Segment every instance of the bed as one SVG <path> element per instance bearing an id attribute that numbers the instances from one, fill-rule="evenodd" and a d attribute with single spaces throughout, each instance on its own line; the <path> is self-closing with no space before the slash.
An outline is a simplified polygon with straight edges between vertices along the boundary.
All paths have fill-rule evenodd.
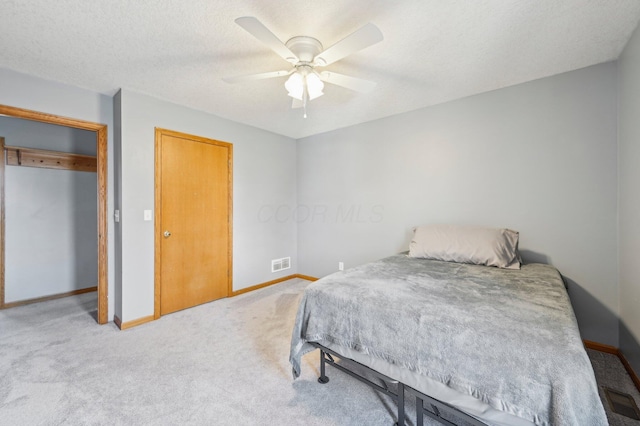
<path id="1" fill-rule="evenodd" d="M 295 379 L 301 372 L 301 356 L 318 348 L 323 350 L 322 377 L 326 354 L 332 354 L 367 367 L 401 385 L 394 399 L 401 404 L 406 390 L 421 399 L 431 398 L 488 425 L 608 425 L 599 396 L 593 370 L 582 343 L 574 314 L 561 276 L 553 266 L 538 264 L 522 265 L 520 270 L 411 257 L 406 254 L 398 254 L 381 260 L 330 275 L 309 285 L 301 300 L 292 335 L 290 358 Z"/>

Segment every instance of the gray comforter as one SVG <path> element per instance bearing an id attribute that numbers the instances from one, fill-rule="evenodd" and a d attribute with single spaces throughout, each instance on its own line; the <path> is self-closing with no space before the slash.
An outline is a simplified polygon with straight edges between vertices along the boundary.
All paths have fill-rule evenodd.
<path id="1" fill-rule="evenodd" d="M 521 270 L 506 270 L 490 267 L 409 258 L 405 255 L 397 255 L 326 277 L 308 286 L 301 301 L 293 330 L 290 358 L 295 379 L 300 373 L 302 355 L 314 349 L 308 342 L 327 342 L 353 349 L 439 381 L 452 388 L 480 399 L 494 408 L 521 417 L 539 425 L 607 425 L 607 420 L 598 393 L 593 371 L 580 337 L 576 320 L 563 282 L 556 268 L 540 264 L 524 265 Z"/>

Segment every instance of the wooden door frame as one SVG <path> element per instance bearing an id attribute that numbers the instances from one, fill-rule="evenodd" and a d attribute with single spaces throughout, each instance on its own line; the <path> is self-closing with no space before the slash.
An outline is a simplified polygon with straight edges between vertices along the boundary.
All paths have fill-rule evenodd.
<path id="1" fill-rule="evenodd" d="M 161 205 L 161 174 L 162 146 L 160 142 L 163 135 L 192 140 L 228 148 L 228 223 L 228 261 L 227 298 L 233 293 L 233 272 L 232 268 L 233 264 L 232 257 L 233 259 L 233 207 L 233 144 L 221 141 L 156 127 L 155 130 L 155 186 L 154 190 L 155 194 L 154 237 L 154 320 L 161 317 L 161 238 L 159 237 L 162 231 L 161 226 L 162 212 Z"/>
<path id="2" fill-rule="evenodd" d="M 108 280 L 107 257 L 107 150 L 108 143 L 107 136 L 107 125 L 24 109 L 0 104 L 0 115 L 79 129 L 92 131 L 96 133 L 97 145 L 97 181 L 98 227 L 97 231 L 98 241 L 98 279 L 97 290 L 98 294 L 97 321 L 100 325 L 108 322 Z M 5 155 L 3 146 L 1 159 L 3 165 L 0 169 L 0 309 L 5 305 L 5 215 L 4 184 L 5 180 L 4 171 Z"/>

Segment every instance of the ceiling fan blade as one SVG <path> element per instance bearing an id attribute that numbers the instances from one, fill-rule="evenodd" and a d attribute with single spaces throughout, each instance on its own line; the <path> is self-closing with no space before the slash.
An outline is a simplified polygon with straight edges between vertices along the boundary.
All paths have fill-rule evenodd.
<path id="1" fill-rule="evenodd" d="M 317 66 L 325 66 L 337 61 L 353 53 L 379 42 L 383 40 L 383 36 L 380 30 L 373 23 L 369 23 L 346 37 L 319 54 L 313 59 Z"/>
<path id="2" fill-rule="evenodd" d="M 295 70 L 293 69 L 289 71 L 281 70 L 283 71 L 277 71 L 262 73 L 229 77 L 222 78 L 224 82 L 231 83 L 237 83 L 251 81 L 273 78 L 277 77 L 286 76 L 292 73 Z"/>
<path id="3" fill-rule="evenodd" d="M 263 43 L 269 47 L 285 60 L 293 64 L 297 63 L 298 59 L 294 53 L 289 50 L 281 40 L 280 40 L 266 27 L 255 17 L 240 17 L 235 20 L 236 23 Z"/>
<path id="4" fill-rule="evenodd" d="M 302 108 L 303 107 L 303 103 L 301 100 L 294 98 L 293 97 L 292 104 L 291 108 L 294 109 Z"/>
<path id="5" fill-rule="evenodd" d="M 362 93 L 367 93 L 373 90 L 378 85 L 374 82 L 328 71 L 324 71 L 319 74 L 322 81 Z"/>

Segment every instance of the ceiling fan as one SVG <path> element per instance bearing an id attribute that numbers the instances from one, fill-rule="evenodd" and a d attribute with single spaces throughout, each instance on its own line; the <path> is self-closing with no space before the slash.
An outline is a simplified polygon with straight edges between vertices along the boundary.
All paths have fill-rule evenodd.
<path id="1" fill-rule="evenodd" d="M 322 44 L 317 39 L 307 36 L 294 36 L 285 43 L 279 39 L 255 17 L 240 17 L 235 20 L 236 23 L 270 48 L 294 67 L 292 69 L 254 74 L 223 78 L 227 83 L 237 83 L 279 77 L 290 76 L 284 84 L 289 96 L 293 98 L 292 108 L 303 108 L 305 119 L 307 103 L 323 94 L 324 82 L 332 84 L 363 93 L 371 92 L 375 87 L 377 83 L 329 71 L 322 71 L 318 72 L 317 68 L 325 67 L 353 53 L 370 46 L 383 40 L 383 36 L 380 30 L 370 22 L 327 49 L 323 49 Z"/>

